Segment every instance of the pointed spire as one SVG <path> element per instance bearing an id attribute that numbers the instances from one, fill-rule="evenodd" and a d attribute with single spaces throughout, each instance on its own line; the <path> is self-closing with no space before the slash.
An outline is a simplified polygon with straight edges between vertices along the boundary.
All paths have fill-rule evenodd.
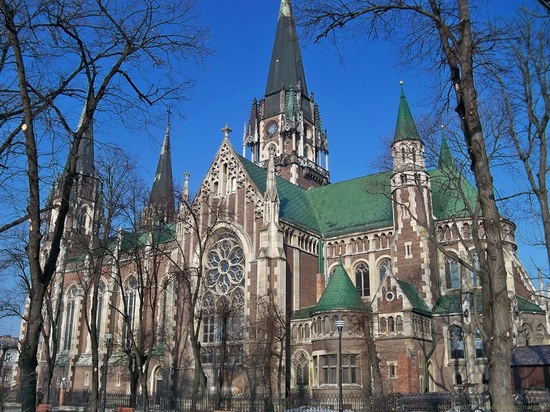
<path id="1" fill-rule="evenodd" d="M 300 51 L 296 29 L 291 7 L 290 0 L 281 0 L 279 15 L 271 61 L 265 95 L 267 96 L 280 91 L 283 89 L 287 90 L 292 86 L 301 89 L 302 94 L 308 95 L 304 70 Z"/>
<path id="2" fill-rule="evenodd" d="M 94 161 L 95 163 L 94 147 L 93 119 L 90 119 L 88 127 L 84 132 L 78 148 L 76 169 L 75 170 L 78 175 L 83 176 L 93 176 L 94 172 Z M 81 129 L 87 115 L 87 102 L 86 102 L 82 111 L 77 130 Z"/>
<path id="3" fill-rule="evenodd" d="M 440 150 L 438 164 L 438 169 L 445 169 L 450 170 L 455 169 L 454 160 L 452 156 L 445 136 L 443 136 L 441 145 Z M 442 130 L 444 127 L 442 125 Z"/>
<path id="4" fill-rule="evenodd" d="M 393 141 L 394 143 L 398 141 L 405 140 L 421 140 L 418 132 L 412 115 L 404 92 L 403 81 L 401 81 L 401 94 L 396 127 L 395 133 Z"/>
<path id="5" fill-rule="evenodd" d="M 175 207 L 172 168 L 170 141 L 170 111 L 168 108 L 168 117 L 166 131 L 164 140 L 158 164 L 150 197 L 150 206 L 157 210 L 155 211 L 162 213 L 165 219 L 175 214 Z"/>
<path id="6" fill-rule="evenodd" d="M 312 313 L 340 310 L 351 311 L 361 311 L 365 310 L 365 306 L 357 290 L 345 269 L 340 261 L 333 272 L 325 289 Z"/>

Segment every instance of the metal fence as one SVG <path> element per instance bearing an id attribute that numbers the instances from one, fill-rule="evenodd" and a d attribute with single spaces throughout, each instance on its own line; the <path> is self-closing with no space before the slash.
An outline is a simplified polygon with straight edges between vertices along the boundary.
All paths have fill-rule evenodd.
<path id="1" fill-rule="evenodd" d="M 393 393 L 379 397 L 373 397 L 362 394 L 343 394 L 343 410 L 350 412 L 466 412 L 490 412 L 487 394 L 471 394 L 455 392 L 449 393 L 438 392 L 439 393 L 406 394 Z M 293 393 L 286 397 L 270 397 L 265 394 L 245 395 L 209 395 L 196 399 L 196 410 L 202 412 L 222 411 L 241 412 L 321 412 L 338 411 L 338 394 L 323 394 Z M 187 412 L 192 410 L 193 399 L 185 394 L 157 393 L 149 397 L 149 410 L 154 411 Z M 541 390 L 525 390 L 516 394 L 517 411 L 550 412 L 550 389 Z M 64 405 L 75 410 L 88 410 L 90 403 L 90 391 L 73 391 L 67 390 Z M 120 407 L 128 407 L 131 403 L 130 394 L 123 391 L 111 391 L 106 393 L 105 410 L 111 412 Z M 143 409 L 143 397 L 138 395 L 134 406 L 138 411 Z M 11 391 L 8 401 L 17 402 L 17 391 Z M 58 397 L 49 400 L 57 407 Z M 102 409 L 104 398 L 100 399 L 100 410 Z"/>

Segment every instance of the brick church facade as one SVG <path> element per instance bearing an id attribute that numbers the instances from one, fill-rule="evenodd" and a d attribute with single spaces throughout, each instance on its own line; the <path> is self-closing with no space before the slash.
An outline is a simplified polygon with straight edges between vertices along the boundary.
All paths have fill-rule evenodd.
<path id="1" fill-rule="evenodd" d="M 86 314 L 92 304 L 83 304 L 94 295 L 97 303 L 96 332 L 100 337 L 99 362 L 102 369 L 106 350 L 110 350 L 107 388 L 127 390 L 125 350 L 132 340 L 148 343 L 146 378 L 150 392 L 180 388 L 192 382 L 195 362 L 188 328 L 197 328 L 201 361 L 210 388 L 242 393 L 268 385 L 275 391 L 296 390 L 329 392 L 336 390 L 338 365 L 336 320 L 344 320 L 342 366 L 344 390 L 359 392 L 372 388 L 372 362 L 378 362 L 384 391 L 407 393 L 452 390 L 462 386 L 481 389 L 489 378 L 481 328 L 481 302 L 473 240 L 476 228 L 470 209 L 475 203 L 476 191 L 457 169 L 445 140 L 441 145 L 438 167 L 428 171 L 424 157 L 424 146 L 402 88 L 391 151 L 393 170 L 336 183 L 330 181 L 328 137 L 321 120 L 320 107 L 309 92 L 289 0 L 282 0 L 265 93 L 260 100 L 254 99 L 240 151 L 229 141 L 229 127 L 196 195 L 189 200 L 188 177 L 177 208 L 172 183 L 170 131 L 168 127 L 144 222 L 161 222 L 165 229 L 154 242 L 163 252 L 153 260 L 150 246 L 155 233 L 122 231 L 108 242 L 110 254 L 102 260 L 102 275 L 95 294 L 83 290 L 81 280 L 93 263 L 94 255 L 85 255 L 71 236 L 78 232 L 82 243 L 94 236 L 98 188 L 93 176 L 93 130 L 89 132 L 81 148 L 80 178 L 77 182 L 64 252 L 60 260 L 56 286 L 61 300 L 59 343 L 54 379 L 73 389 L 89 389 L 93 363 Z M 503 219 L 502 224 L 515 342 L 517 346 L 550 344 L 548 310 L 517 256 L 513 222 Z M 131 257 L 134 244 L 142 245 L 143 261 L 154 262 L 158 279 L 144 281 L 140 265 Z M 156 298 L 154 308 L 138 308 L 143 285 Z M 38 373 L 43 376 L 47 363 L 42 355 Z M 365 324 L 376 348 L 367 345 Z M 186 290 L 178 285 L 178 276 L 190 284 Z M 200 292 L 195 302 L 192 298 L 193 285 Z"/>

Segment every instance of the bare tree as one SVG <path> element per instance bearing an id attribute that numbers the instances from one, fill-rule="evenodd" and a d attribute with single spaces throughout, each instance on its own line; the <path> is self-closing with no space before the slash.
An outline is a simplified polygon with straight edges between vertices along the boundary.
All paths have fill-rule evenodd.
<path id="1" fill-rule="evenodd" d="M 415 54 L 439 63 L 437 68 L 450 76 L 449 93 L 454 93 L 455 109 L 461 127 L 464 145 L 467 149 L 478 192 L 477 198 L 483 218 L 484 238 L 476 240 L 475 245 L 479 255 L 484 319 L 483 328 L 488 339 L 489 372 L 491 377 L 489 384 L 492 406 L 495 411 L 512 410 L 514 406 L 512 395 L 509 363 L 512 345 L 512 322 L 510 312 L 511 304 L 507 290 L 500 215 L 495 198 L 492 175 L 486 148 L 480 112 L 475 76 L 483 47 L 493 46 L 496 39 L 476 30 L 478 22 L 472 19 L 469 0 L 444 1 L 432 0 L 421 1 L 401 1 L 369 0 L 344 2 L 336 0 L 321 0 L 305 3 L 300 8 L 306 25 L 317 32 L 316 41 L 331 36 L 342 28 L 353 27 L 364 35 L 374 37 L 378 34 L 397 34 L 410 56 Z"/>
<path id="2" fill-rule="evenodd" d="M 29 258 L 30 282 L 29 303 L 20 359 L 23 411 L 32 411 L 35 406 L 37 353 L 42 323 L 41 313 L 45 294 L 55 272 L 75 174 L 79 145 L 101 103 L 104 110 L 116 114 L 124 107 L 139 109 L 165 98 L 179 98 L 188 82 L 177 77 L 180 61 L 204 57 L 205 31 L 193 23 L 193 2 L 146 2 L 137 6 L 132 2 L 105 3 L 101 0 L 78 3 L 55 1 L 21 1 L 1 0 L 0 5 L 2 23 L 0 30 L 3 34 L 1 67 L 3 90 L 0 99 L 3 110 L 0 116 L 4 130 L 1 151 L 3 170 L 10 170 L 9 177 L 21 189 L 25 189 L 28 198 L 23 207 L 16 210 L 16 218 L 0 223 L 2 231 L 24 222 L 28 225 L 27 253 Z M 56 146 L 55 131 L 69 139 L 65 143 L 68 150 L 66 171 L 62 180 L 62 194 L 51 238 L 51 247 L 41 263 L 43 210 L 42 191 L 47 189 L 47 159 L 42 149 Z M 86 109 L 77 130 L 70 127 L 72 104 L 85 101 Z M 152 76 L 157 71 L 164 72 L 163 76 Z M 42 135 L 50 144 L 42 145 Z M 44 130 L 49 123 L 52 127 Z"/>
<path id="3" fill-rule="evenodd" d="M 202 361 L 201 344 L 204 311 L 202 310 L 206 288 L 206 273 L 205 264 L 209 248 L 217 238 L 217 230 L 221 227 L 231 225 L 225 206 L 203 188 L 190 203 L 188 192 L 184 191 L 177 221 L 177 253 L 172 263 L 181 274 L 178 282 L 186 299 L 184 318 L 187 323 L 187 329 L 194 369 L 194 376 L 191 389 L 193 401 L 192 410 L 196 409 L 198 398 L 207 392 L 207 380 Z"/>
<path id="4" fill-rule="evenodd" d="M 273 289 L 269 289 L 267 295 L 257 297 L 257 320 L 252 324 L 253 334 L 251 338 L 253 342 L 249 356 L 248 363 L 255 378 L 250 385 L 258 385 L 258 380 L 267 391 L 266 396 L 266 411 L 274 411 L 273 398 L 280 392 L 286 375 L 285 363 L 287 360 L 285 356 L 287 349 L 287 337 L 289 337 L 289 326 L 287 322 L 288 317 L 286 313 L 285 305 L 276 294 Z"/>
<path id="5" fill-rule="evenodd" d="M 548 178 L 549 170 L 547 126 L 550 120 L 550 93 L 548 80 L 550 71 L 550 39 L 548 35 L 550 23 L 547 18 L 537 16 L 534 11 L 523 10 L 512 24 L 516 35 L 506 43 L 504 73 L 495 71 L 494 75 L 503 98 L 505 126 L 505 133 L 510 138 L 513 149 L 510 155 L 512 159 L 517 158 L 524 169 L 527 182 L 522 181 L 522 187 L 528 187 L 529 195 L 535 197 L 537 206 L 530 208 L 529 213 L 536 215 L 542 227 L 543 239 L 536 240 L 537 244 L 545 246 L 548 262 L 550 266 L 550 211 L 548 201 Z M 526 204 L 533 204 L 528 198 Z M 518 164 L 513 161 L 513 167 Z"/>

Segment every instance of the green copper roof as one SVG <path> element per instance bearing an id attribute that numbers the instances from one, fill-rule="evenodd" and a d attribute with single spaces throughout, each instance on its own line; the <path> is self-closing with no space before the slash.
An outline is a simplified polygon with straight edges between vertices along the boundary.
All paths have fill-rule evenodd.
<path id="1" fill-rule="evenodd" d="M 280 202 L 280 217 L 286 221 L 304 229 L 310 230 L 316 233 L 320 233 L 320 230 L 315 209 L 311 204 L 307 197 L 307 191 L 276 175 L 276 184 Z M 261 194 L 266 192 L 267 170 L 260 167 L 243 157 L 238 155 L 239 159 L 258 189 Z"/>
<path id="2" fill-rule="evenodd" d="M 331 236 L 392 226 L 393 218 L 390 182 L 391 172 L 383 172 L 316 188 L 307 191 L 307 196 L 311 203 L 315 205 L 319 219 L 319 226 L 324 236 Z"/>
<path id="3" fill-rule="evenodd" d="M 326 288 L 314 309 L 310 310 L 312 314 L 322 312 L 339 310 L 350 311 L 361 311 L 365 310 L 365 306 L 356 288 L 349 277 L 341 262 L 335 269 L 327 284 Z"/>
<path id="4" fill-rule="evenodd" d="M 407 140 L 421 140 L 418 132 L 406 98 L 404 92 L 403 85 L 401 91 L 401 95 L 398 113 L 396 128 L 393 141 L 394 143 L 398 141 Z"/>
<path id="5" fill-rule="evenodd" d="M 438 169 L 447 169 L 451 170 L 455 168 L 454 161 L 451 154 L 446 138 L 444 137 L 441 144 L 438 163 Z"/>
<path id="6" fill-rule="evenodd" d="M 439 298 L 433 310 L 434 314 L 454 314 L 462 312 L 461 295 L 460 293 L 452 293 L 450 294 L 444 295 Z M 518 308 L 519 312 L 544 313 L 544 310 L 534 303 L 516 294 L 516 299 L 518 303 Z M 482 311 L 482 297 L 480 291 L 476 291 L 475 296 L 479 313 Z"/>
<path id="7" fill-rule="evenodd" d="M 392 172 L 383 172 L 333 184 L 305 190 L 277 176 L 276 180 L 280 203 L 280 217 L 284 221 L 326 237 L 348 234 L 361 231 L 378 229 L 393 226 L 393 217 L 390 182 Z M 434 216 L 438 219 L 448 219 L 454 217 L 464 217 L 469 215 L 467 205 L 474 206 L 477 199 L 477 193 L 473 185 L 466 179 L 458 175 L 449 176 L 441 170 L 437 169 L 429 172 L 432 184 L 432 196 Z M 267 171 L 243 157 L 238 156 L 260 193 L 265 193 Z"/>
<path id="8" fill-rule="evenodd" d="M 391 172 L 384 172 L 329 185 L 305 190 L 277 176 L 277 187 L 281 204 L 280 209 L 281 219 L 318 234 L 328 236 L 350 233 L 362 230 L 372 230 L 392 226 L 393 219 L 389 185 Z M 266 177 L 266 170 L 239 156 L 240 160 L 260 192 L 265 193 Z"/>
<path id="9" fill-rule="evenodd" d="M 431 180 L 433 212 L 436 219 L 445 220 L 445 219 L 467 217 L 471 216 L 477 200 L 477 191 L 471 183 L 455 169 L 454 173 L 445 168 L 443 169 L 437 169 L 429 172 Z"/>
<path id="10" fill-rule="evenodd" d="M 413 311 L 427 315 L 431 315 L 432 312 L 420 294 L 417 290 L 413 285 L 403 281 L 398 280 L 399 285 L 413 307 Z"/>
<path id="11" fill-rule="evenodd" d="M 516 298 L 518 303 L 518 310 L 521 312 L 542 313 L 543 315 L 545 312 L 541 307 L 530 301 L 516 294 Z"/>
<path id="12" fill-rule="evenodd" d="M 433 309 L 433 313 L 436 314 L 441 315 L 445 314 L 446 315 L 462 313 L 462 298 L 461 294 L 458 290 L 457 293 L 451 293 L 444 295 L 440 296 L 435 305 Z M 481 292 L 477 290 L 475 294 L 477 307 L 480 313 L 482 309 Z"/>
<path id="13" fill-rule="evenodd" d="M 291 315 L 291 319 L 293 320 L 310 319 L 311 317 L 310 313 L 314 308 L 314 306 L 308 306 L 310 307 L 305 307 L 292 311 Z"/>

